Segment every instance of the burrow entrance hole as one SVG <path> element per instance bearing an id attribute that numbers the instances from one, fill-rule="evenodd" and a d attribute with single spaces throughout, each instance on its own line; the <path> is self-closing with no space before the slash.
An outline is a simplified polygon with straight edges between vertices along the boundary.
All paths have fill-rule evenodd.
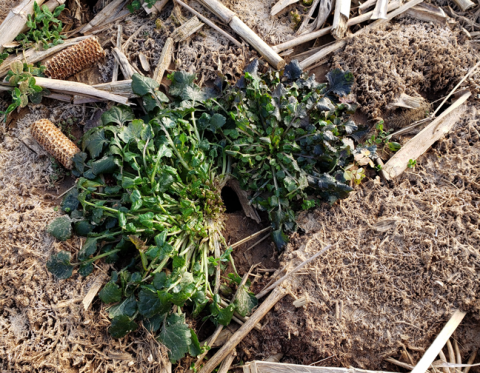
<path id="1" fill-rule="evenodd" d="M 226 213 L 234 213 L 242 210 L 242 206 L 238 197 L 234 190 L 230 187 L 226 186 L 222 188 L 221 193 L 221 197 L 225 206 L 226 210 Z"/>

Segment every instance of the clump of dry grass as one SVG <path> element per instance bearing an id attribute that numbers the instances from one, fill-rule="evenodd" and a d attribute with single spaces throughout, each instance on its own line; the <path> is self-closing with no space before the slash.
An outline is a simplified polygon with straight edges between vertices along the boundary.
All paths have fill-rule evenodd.
<path id="1" fill-rule="evenodd" d="M 343 51 L 334 57 L 334 62 L 353 73 L 356 81 L 353 90 L 363 111 L 373 118 L 381 116 L 387 105 L 393 102 L 403 93 L 413 96 L 419 96 L 421 92 L 438 92 L 445 89 L 452 89 L 476 62 L 476 57 L 467 41 L 460 41 L 458 31 L 453 31 L 448 27 L 426 22 L 412 21 L 407 18 L 398 23 L 389 24 L 382 29 L 376 29 L 352 38 Z"/>

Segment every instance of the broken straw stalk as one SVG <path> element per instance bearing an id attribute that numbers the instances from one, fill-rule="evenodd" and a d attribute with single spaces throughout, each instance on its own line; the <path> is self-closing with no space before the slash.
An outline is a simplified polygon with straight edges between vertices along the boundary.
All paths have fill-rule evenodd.
<path id="1" fill-rule="evenodd" d="M 326 35 L 331 32 L 332 26 L 310 33 L 302 35 L 299 37 L 273 47 L 272 48 L 274 51 L 279 52 L 292 48 L 322 36 Z M 347 26 L 352 26 L 364 22 L 368 21 L 373 13 L 373 11 L 361 15 L 353 18 L 348 21 Z M 392 11 L 396 9 L 400 6 L 400 1 L 392 1 L 388 7 L 388 11 Z"/>
<path id="2" fill-rule="evenodd" d="M 201 0 L 202 4 L 224 22 L 230 26 L 239 36 L 243 38 L 267 60 L 275 69 L 280 70 L 285 66 L 285 61 L 267 44 L 244 23 L 239 19 L 237 15 L 217 0 Z"/>
<path id="3" fill-rule="evenodd" d="M 7 44 L 12 42 L 21 32 L 24 28 L 27 21 L 27 16 L 33 14 L 34 10 L 34 4 L 35 0 L 24 0 L 21 4 L 11 10 L 0 26 L 0 53 L 3 52 L 4 48 L 3 46 Z M 37 3 L 40 7 L 45 1 L 43 0 L 36 0 Z"/>
<path id="4" fill-rule="evenodd" d="M 346 40 L 344 39 L 338 41 L 331 45 L 321 50 L 315 54 L 300 62 L 299 64 L 302 69 L 305 69 L 310 66 L 323 59 L 330 54 L 342 48 L 346 45 Z M 411 0 L 396 10 L 387 15 L 387 19 L 380 19 L 369 25 L 368 25 L 357 32 L 353 36 L 362 34 L 388 22 L 395 17 L 403 13 L 407 10 L 421 3 L 424 0 Z"/>
<path id="5" fill-rule="evenodd" d="M 336 39 L 343 39 L 345 36 L 348 27 L 347 23 L 349 19 L 350 8 L 351 4 L 351 0 L 336 0 L 334 16 L 331 32 L 332 36 Z"/>

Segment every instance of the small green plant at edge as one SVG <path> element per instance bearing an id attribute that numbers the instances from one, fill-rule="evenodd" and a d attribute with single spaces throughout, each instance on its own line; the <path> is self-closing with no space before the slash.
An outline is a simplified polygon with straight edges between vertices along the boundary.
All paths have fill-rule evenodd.
<path id="1" fill-rule="evenodd" d="M 103 259 L 114 267 L 110 280 L 98 294 L 102 302 L 109 305 L 108 314 L 111 321 L 109 332 L 114 338 L 120 338 L 137 329 L 140 322 L 168 348 L 171 362 L 179 361 L 187 353 L 195 357 L 204 351 L 195 333 L 186 323 L 186 317 L 210 319 L 217 325 L 229 325 L 234 312 L 246 317 L 257 305 L 257 299 L 249 290 L 250 282 L 238 289 L 236 300 L 228 299 L 227 287 L 238 287 L 241 281 L 232 258 L 232 248 L 227 246 L 223 235 L 225 210 L 220 191 L 229 178 L 236 177 L 243 188 L 254 193 L 251 203 L 268 212 L 273 228 L 272 238 L 280 249 L 286 245 L 288 233 L 296 230 L 295 213 L 315 206 L 319 197 L 331 203 L 348 195 L 352 188 L 346 184 L 345 171 L 358 155 L 369 164 L 376 156 L 376 146 L 359 146 L 354 150 L 341 139 L 347 136 L 355 136 L 356 126 L 349 118 L 355 107 L 340 102 L 339 97 L 349 93 L 353 82 L 352 74 L 335 69 L 327 75 L 328 84 L 320 84 L 302 72 L 295 60 L 282 73 L 271 71 L 261 75 L 258 71 L 258 62 L 254 61 L 246 70 L 244 77 L 234 86 L 220 81 L 212 90 L 195 86 L 195 75 L 177 71 L 170 75 L 169 98 L 159 90 L 159 83 L 135 73 L 132 79 L 132 89 L 141 99 L 147 114 L 138 119 L 130 107 L 116 105 L 102 115 L 102 125 L 87 132 L 82 139 L 82 152 L 74 156 L 76 187 L 66 194 L 61 205 L 66 214 L 49 224 L 47 231 L 60 240 L 67 240 L 73 233 L 86 238 L 75 262 L 71 263 L 71 254 L 62 250 L 47 261 L 47 269 L 61 280 L 72 276 L 75 266 L 83 277 L 93 272 L 93 262 Z M 220 277 L 229 262 L 234 272 Z"/>
<path id="2" fill-rule="evenodd" d="M 409 159 L 407 166 L 408 168 L 413 169 L 416 167 L 417 163 L 417 161 L 412 159 Z"/>
<path id="3" fill-rule="evenodd" d="M 45 70 L 45 66 L 36 67 L 30 64 L 23 63 L 18 60 L 10 65 L 11 70 L 7 74 L 6 79 L 13 88 L 12 95 L 13 102 L 9 105 L 5 111 L 0 111 L 0 116 L 2 116 L 4 121 L 6 121 L 8 114 L 12 112 L 16 109 L 26 107 L 29 102 L 36 103 L 40 103 L 44 95 L 51 94 L 48 90 L 36 85 L 35 76 L 41 76 Z"/>
<path id="4" fill-rule="evenodd" d="M 28 31 L 24 34 L 22 33 L 18 35 L 16 39 L 21 45 L 24 50 L 41 43 L 42 48 L 45 49 L 64 43 L 65 35 L 61 35 L 62 29 L 63 29 L 62 22 L 57 18 L 65 8 L 64 3 L 51 12 L 45 4 L 41 7 L 34 1 L 34 13 L 28 16 L 26 24 Z"/>
<path id="5" fill-rule="evenodd" d="M 366 144 L 371 145 L 375 145 L 379 146 L 384 145 L 384 150 L 386 146 L 390 151 L 395 152 L 399 150 L 401 146 L 398 142 L 390 141 L 391 137 L 391 131 L 384 132 L 384 122 L 380 121 L 376 126 L 376 133 L 371 136 L 366 142 Z"/>

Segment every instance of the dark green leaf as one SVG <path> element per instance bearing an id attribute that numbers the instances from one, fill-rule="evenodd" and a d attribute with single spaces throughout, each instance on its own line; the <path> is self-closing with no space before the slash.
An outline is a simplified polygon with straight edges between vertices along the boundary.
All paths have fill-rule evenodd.
<path id="1" fill-rule="evenodd" d="M 115 123 L 121 126 L 128 122 L 134 121 L 135 117 L 130 107 L 122 106 L 113 106 L 111 109 L 102 114 L 101 120 L 103 125 L 105 126 L 111 123 Z"/>
<path id="2" fill-rule="evenodd" d="M 185 321 L 185 315 L 172 314 L 172 315 L 168 317 L 161 330 L 158 338 L 169 350 L 169 356 L 172 363 L 174 363 L 183 358 L 188 351 L 189 353 L 189 347 L 192 342 L 192 336 L 189 328 Z"/>
<path id="3" fill-rule="evenodd" d="M 159 84 L 154 80 L 150 78 L 141 75 L 137 73 L 135 73 L 132 77 L 132 89 L 134 93 L 140 96 L 143 96 L 147 94 L 153 94 L 155 90 L 157 90 L 159 86 Z"/>
<path id="4" fill-rule="evenodd" d="M 121 299 L 122 291 L 120 287 L 116 284 L 112 282 L 108 282 L 104 287 L 99 293 L 99 297 L 102 301 L 102 302 L 107 304 L 112 303 L 119 302 Z"/>
<path id="5" fill-rule="evenodd" d="M 137 310 L 137 302 L 134 295 L 131 295 L 120 303 L 116 305 L 112 306 L 108 308 L 109 316 L 112 319 L 116 317 L 121 315 L 125 315 L 131 317 L 134 315 Z"/>
<path id="6" fill-rule="evenodd" d="M 97 158 L 102 151 L 104 146 L 109 142 L 105 137 L 105 132 L 103 129 L 99 129 L 95 128 L 92 132 L 87 133 L 83 138 L 82 142 L 82 146 L 83 150 L 87 150 L 90 154 L 91 158 Z"/>
<path id="7" fill-rule="evenodd" d="M 258 305 L 258 301 L 255 297 L 250 294 L 245 286 L 243 286 L 237 291 L 237 295 L 234 303 L 235 305 L 235 309 L 240 315 L 244 317 L 251 313 L 252 310 Z"/>
<path id="8" fill-rule="evenodd" d="M 71 221 L 68 216 L 61 216 L 52 221 L 47 227 L 47 232 L 53 236 L 60 241 L 65 241 L 70 238 L 72 234 L 72 230 Z"/>
<path id="9" fill-rule="evenodd" d="M 59 279 L 66 279 L 71 277 L 73 271 L 73 267 L 70 263 L 70 253 L 62 251 L 57 254 L 51 256 L 47 263 L 47 269 Z"/>
<path id="10" fill-rule="evenodd" d="M 354 82 L 354 78 L 352 73 L 348 71 L 344 72 L 339 69 L 335 69 L 327 73 L 326 77 L 328 81 L 329 85 L 328 87 L 328 91 L 333 93 L 339 96 L 346 96 L 351 92 L 351 88 Z"/>
<path id="11" fill-rule="evenodd" d="M 125 336 L 129 333 L 136 330 L 139 326 L 126 315 L 122 315 L 116 317 L 112 320 L 111 325 L 108 330 L 111 336 L 115 338 L 121 338 Z"/>

